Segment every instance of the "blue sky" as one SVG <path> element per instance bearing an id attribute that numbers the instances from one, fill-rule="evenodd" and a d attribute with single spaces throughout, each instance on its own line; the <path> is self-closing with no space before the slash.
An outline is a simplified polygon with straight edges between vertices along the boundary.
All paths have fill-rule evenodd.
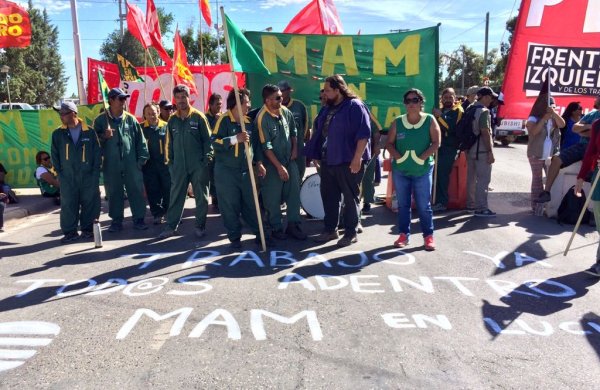
<path id="1" fill-rule="evenodd" d="M 463 43 L 481 53 L 484 51 L 485 14 L 490 11 L 489 49 L 499 48 L 501 42 L 506 40 L 505 23 L 508 18 L 517 14 L 520 2 L 516 0 L 497 0 L 479 1 L 457 0 L 452 1 L 432 0 L 334 0 L 346 34 L 371 34 L 388 33 L 394 29 L 415 29 L 433 26 L 440 22 L 440 51 L 451 52 Z M 308 0 L 219 0 L 218 4 L 225 7 L 225 11 L 240 28 L 251 31 L 259 31 L 271 26 L 274 32 L 281 32 L 296 13 L 308 4 Z M 99 59 L 99 48 L 110 32 L 119 28 L 118 17 L 118 2 L 114 0 L 78 0 L 77 4 L 84 71 L 84 79 L 87 78 L 86 62 L 88 57 Z M 46 8 L 52 22 L 59 30 L 60 48 L 68 80 L 67 97 L 77 91 L 70 4 L 70 0 L 33 0 L 34 7 Z M 176 23 L 181 27 L 192 25 L 198 28 L 199 19 L 198 0 L 155 0 L 155 4 L 174 15 Z M 165 47 L 172 48 L 173 35 L 162 35 Z M 217 0 L 210 0 L 214 24 L 217 16 Z M 146 0 L 130 0 L 145 12 Z"/>

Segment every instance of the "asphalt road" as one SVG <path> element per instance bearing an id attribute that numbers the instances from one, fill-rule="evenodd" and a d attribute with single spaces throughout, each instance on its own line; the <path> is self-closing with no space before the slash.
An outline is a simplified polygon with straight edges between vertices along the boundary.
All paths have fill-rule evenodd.
<path id="1" fill-rule="evenodd" d="M 490 195 L 490 207 L 499 214 L 495 219 L 479 219 L 455 210 L 435 216 L 437 251 L 425 253 L 418 223 L 414 223 L 411 245 L 402 251 L 393 248 L 395 215 L 380 205 L 364 221 L 365 230 L 355 245 L 339 251 L 333 243 L 318 246 L 312 242 L 281 241 L 267 253 L 261 253 L 246 234 L 242 253 L 229 250 L 219 215 L 209 214 L 208 235 L 200 242 L 193 237 L 192 200 L 188 200 L 181 235 L 162 241 L 154 239 L 161 227 L 153 226 L 146 232 L 133 231 L 130 220 L 119 235 L 104 234 L 104 247 L 95 249 L 92 241 L 60 246 L 57 213 L 16 220 L 0 240 L 0 388 L 376 388 L 594 388 L 600 377 L 600 280 L 581 272 L 594 262 L 599 235 L 590 226 L 582 226 L 567 257 L 562 255 L 572 228 L 529 213 L 528 196 L 530 173 L 523 144 L 497 149 Z M 303 228 L 313 236 L 321 231 L 320 221 L 306 221 Z M 102 215 L 104 230 L 108 224 L 107 215 Z"/>

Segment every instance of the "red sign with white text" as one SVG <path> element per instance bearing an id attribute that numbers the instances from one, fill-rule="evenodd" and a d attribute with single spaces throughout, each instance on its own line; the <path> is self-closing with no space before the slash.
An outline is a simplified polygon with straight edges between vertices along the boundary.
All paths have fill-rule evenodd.
<path id="1" fill-rule="evenodd" d="M 138 118 L 142 118 L 142 110 L 145 103 L 153 101 L 158 102 L 163 99 L 170 100 L 173 87 L 171 68 L 164 66 L 153 68 L 136 67 L 139 74 L 147 82 L 129 82 L 121 81 L 117 65 L 88 58 L 88 103 L 93 104 L 101 101 L 102 97 L 98 89 L 97 69 L 101 71 L 109 88 L 120 87 L 132 96 L 128 102 L 128 110 Z M 190 66 L 199 94 L 191 93 L 191 105 L 203 112 L 207 109 L 209 95 L 217 92 L 225 100 L 229 91 L 233 89 L 232 78 L 229 65 L 200 66 Z M 243 73 L 236 73 L 237 81 L 240 87 L 245 86 L 245 77 Z"/>
<path id="2" fill-rule="evenodd" d="M 548 73 L 552 82 L 551 91 L 559 110 L 563 111 L 570 101 L 579 101 L 586 110 L 593 109 L 594 98 L 600 94 L 600 1 L 594 0 L 522 0 L 502 89 L 505 105 L 499 107 L 499 117 L 507 119 L 526 119 Z"/>

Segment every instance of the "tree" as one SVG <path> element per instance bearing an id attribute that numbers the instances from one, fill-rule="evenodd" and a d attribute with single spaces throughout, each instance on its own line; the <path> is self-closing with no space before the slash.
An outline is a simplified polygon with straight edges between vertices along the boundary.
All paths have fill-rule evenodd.
<path id="1" fill-rule="evenodd" d="M 506 30 L 509 32 L 508 43 L 502 42 L 500 46 L 500 56 L 497 60 L 494 69 L 490 74 L 490 79 L 493 79 L 497 81 L 498 85 L 502 85 L 503 80 L 507 65 L 511 45 L 514 32 L 516 27 L 517 18 L 516 16 L 506 21 Z"/>
<path id="2" fill-rule="evenodd" d="M 28 1 L 28 9 L 32 30 L 31 46 L 24 48 L 7 48 L 0 56 L 0 64 L 10 66 L 10 75 L 9 84 L 11 101 L 35 104 L 53 105 L 62 98 L 66 88 L 67 77 L 64 72 L 64 65 L 61 60 L 58 39 L 58 30 L 56 26 L 51 25 L 46 10 L 41 11 L 32 7 L 32 0 Z M 3 87 L 0 93 L 0 101 L 8 100 L 7 89 Z M 5 84 L 7 80 L 3 80 Z"/>
<path id="3" fill-rule="evenodd" d="M 191 25 L 180 35 L 187 52 L 188 63 L 192 65 L 213 64 L 218 63 L 218 58 L 220 54 L 222 64 L 228 62 L 225 46 L 224 38 L 221 38 L 220 42 L 217 41 L 217 37 L 209 32 L 202 32 L 201 37 L 199 30 L 194 36 L 194 30 Z M 202 37 L 202 46 L 201 48 L 200 41 Z M 217 53 L 217 47 L 221 50 Z"/>
<path id="4" fill-rule="evenodd" d="M 145 62 L 144 53 L 145 51 L 142 45 L 126 30 L 123 36 L 120 30 L 115 30 L 109 34 L 107 38 L 102 44 L 100 50 L 101 60 L 106 62 L 117 63 L 117 54 L 120 54 L 128 60 L 135 66 L 143 66 Z M 163 38 L 168 34 L 172 33 L 171 28 L 174 18 L 173 13 L 165 13 L 164 9 L 159 7 L 157 10 L 161 31 Z M 157 66 L 163 64 L 157 52 L 152 48 L 148 48 L 152 59 Z M 173 49 L 165 49 L 172 58 L 173 53 Z M 146 61 L 147 66 L 151 66 L 152 62 L 149 57 Z"/>

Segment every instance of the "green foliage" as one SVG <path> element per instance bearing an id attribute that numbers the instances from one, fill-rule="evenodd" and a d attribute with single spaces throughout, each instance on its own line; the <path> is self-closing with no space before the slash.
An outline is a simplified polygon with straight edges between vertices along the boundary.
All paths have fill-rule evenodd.
<path id="1" fill-rule="evenodd" d="M 220 41 L 217 40 L 217 36 L 205 31 L 200 35 L 199 30 L 195 35 L 193 27 L 189 26 L 184 32 L 180 32 L 182 41 L 186 49 L 188 62 L 190 65 L 213 64 L 217 64 L 219 53 L 221 58 L 221 63 L 227 63 L 227 58 L 224 37 L 220 36 Z M 202 37 L 202 46 L 201 48 L 200 41 Z M 217 47 L 219 47 L 220 53 L 217 52 Z"/>
<path id="2" fill-rule="evenodd" d="M 31 104 L 53 105 L 65 94 L 67 78 L 65 75 L 64 68 L 59 51 L 58 30 L 56 26 L 51 25 L 46 10 L 41 11 L 33 7 L 30 0 L 28 8 L 32 29 L 31 45 L 26 48 L 7 48 L 0 56 L 0 65 L 6 65 L 10 67 L 10 76 L 9 83 L 11 102 L 25 102 Z M 8 92 L 6 86 L 6 80 L 2 74 L 0 78 L 2 82 L 2 88 L 0 88 L 0 101 L 8 101 Z"/>
<path id="3" fill-rule="evenodd" d="M 102 44 L 100 50 L 101 60 L 117 64 L 117 54 L 121 54 L 135 66 L 144 66 L 145 63 L 143 46 L 126 30 L 123 36 L 119 30 L 115 30 L 109 34 L 107 38 Z M 159 7 L 157 10 L 164 46 L 165 36 L 172 33 L 171 29 L 174 19 L 173 13 L 165 13 L 164 9 Z M 157 66 L 164 64 L 154 48 L 149 48 L 150 55 Z M 146 65 L 151 67 L 152 63 L 150 58 L 146 58 Z M 168 54 L 172 57 L 174 50 L 165 48 Z"/>

